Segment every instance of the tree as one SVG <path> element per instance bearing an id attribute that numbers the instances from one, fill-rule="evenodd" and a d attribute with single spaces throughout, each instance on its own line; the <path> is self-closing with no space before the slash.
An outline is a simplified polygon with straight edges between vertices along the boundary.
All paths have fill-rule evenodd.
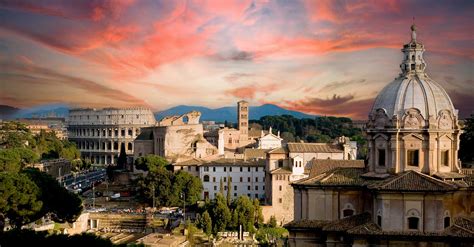
<path id="1" fill-rule="evenodd" d="M 42 206 L 40 211 L 36 213 L 33 220 L 39 219 L 48 213 L 51 213 L 54 220 L 58 222 L 74 222 L 80 215 L 83 208 L 81 199 L 75 194 L 62 187 L 53 177 L 46 173 L 39 171 L 38 169 L 28 168 L 21 172 L 24 174 L 40 188 L 38 199 L 42 201 Z"/>
<path id="2" fill-rule="evenodd" d="M 0 215 L 2 220 L 5 217 L 9 219 L 10 223 L 15 227 L 19 228 L 26 223 L 32 222 L 34 220 L 34 216 L 41 210 L 42 202 L 38 200 L 40 190 L 37 185 L 30 180 L 27 175 L 9 172 L 0 172 Z M 0 231 L 3 230 L 4 222 L 0 222 Z"/>
<path id="3" fill-rule="evenodd" d="M 224 195 L 224 186 L 223 181 L 221 176 L 219 184 L 221 186 L 219 188 L 221 189 L 219 191 L 222 196 Z"/>
<path id="4" fill-rule="evenodd" d="M 227 177 L 227 194 L 226 198 L 227 202 L 227 205 L 230 206 L 232 199 L 232 191 L 231 187 L 232 185 L 231 181 L 231 177 Z"/>
<path id="5" fill-rule="evenodd" d="M 117 165 L 118 167 L 118 169 L 125 169 L 127 164 L 127 157 L 125 149 L 125 143 L 121 143 L 120 153 L 119 153 Z"/>
<path id="6" fill-rule="evenodd" d="M 136 169 L 139 169 L 145 171 L 150 171 L 155 170 L 161 167 L 161 168 L 165 168 L 169 164 L 167 160 L 160 156 L 151 154 L 139 158 L 135 160 L 135 165 Z"/>
<path id="7" fill-rule="evenodd" d="M 460 145 L 459 156 L 461 161 L 465 163 L 472 163 L 474 160 L 474 154 L 473 150 L 474 144 L 474 114 L 471 114 L 471 116 L 465 120 L 463 131 L 465 132 L 460 136 Z"/>
<path id="8" fill-rule="evenodd" d="M 9 148 L 16 148 L 27 147 L 33 140 L 31 132 L 26 126 L 25 124 L 18 122 L 13 121 L 11 122 L 2 122 L 0 130 L 0 147 Z"/>
<path id="9" fill-rule="evenodd" d="M 171 200 L 170 204 L 175 205 L 183 205 L 183 198 L 180 196 L 183 192 L 185 195 L 187 205 L 192 205 L 196 203 L 200 198 L 203 188 L 202 181 L 198 178 L 185 171 L 179 171 L 173 175 L 172 182 L 172 192 L 173 196 Z"/>
<path id="10" fill-rule="evenodd" d="M 139 196 L 140 197 L 151 204 L 154 195 L 155 199 L 156 205 L 163 206 L 169 206 L 173 200 L 170 198 L 173 196 L 172 189 L 172 172 L 167 170 L 163 168 L 159 168 L 159 169 L 149 172 L 146 177 L 142 177 L 137 180 L 137 184 Z"/>
<path id="11" fill-rule="evenodd" d="M 18 172 L 22 169 L 28 164 L 33 163 L 37 161 L 39 157 L 36 153 L 31 150 L 27 148 L 20 147 L 18 148 L 0 149 L 0 171 L 7 171 Z"/>
<path id="12" fill-rule="evenodd" d="M 212 233 L 212 220 L 210 216 L 210 215 L 207 210 L 203 213 L 203 215 L 201 220 L 202 228 L 205 234 L 209 237 Z"/>
<path id="13" fill-rule="evenodd" d="M 254 219 L 254 225 L 260 227 L 263 225 L 264 221 L 264 219 L 262 209 L 260 206 L 260 202 L 256 197 L 253 201 L 254 210 L 255 214 Z"/>
<path id="14" fill-rule="evenodd" d="M 268 223 L 269 227 L 272 227 L 273 228 L 277 227 L 277 221 L 275 216 L 273 214 L 270 218 Z"/>
<path id="15" fill-rule="evenodd" d="M 246 196 L 239 196 L 235 202 L 235 212 L 237 212 L 238 219 L 237 220 L 237 226 L 242 225 L 244 231 L 254 232 L 254 227 L 253 227 L 255 219 L 255 209 L 252 201 Z"/>
<path id="16" fill-rule="evenodd" d="M 231 213 L 224 197 L 222 194 L 218 193 L 216 197 L 216 201 L 214 206 L 213 207 L 212 212 L 212 216 L 214 224 L 213 228 L 214 234 L 218 234 L 217 233 L 225 230 L 231 219 Z"/>

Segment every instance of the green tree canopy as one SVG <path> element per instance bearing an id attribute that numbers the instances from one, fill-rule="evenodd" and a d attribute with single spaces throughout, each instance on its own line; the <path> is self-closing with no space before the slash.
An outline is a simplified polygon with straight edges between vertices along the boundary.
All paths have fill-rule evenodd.
<path id="1" fill-rule="evenodd" d="M 231 220 L 231 213 L 226 201 L 226 200 L 222 194 L 218 193 L 216 197 L 215 205 L 213 206 L 212 210 L 212 214 L 213 224 L 214 222 L 213 231 L 215 235 L 218 232 L 224 231 L 227 227 Z"/>
<path id="2" fill-rule="evenodd" d="M 21 227 L 23 224 L 31 222 L 36 214 L 41 210 L 42 202 L 38 200 L 40 193 L 40 188 L 25 175 L 11 172 L 0 172 L 0 214 L 4 214 L 4 217 L 8 218 L 11 224 L 17 227 Z M 3 230 L 4 221 L 0 225 Z"/>
<path id="3" fill-rule="evenodd" d="M 36 214 L 36 218 L 34 220 L 41 218 L 47 213 L 51 213 L 55 221 L 60 222 L 74 222 L 80 215 L 83 208 L 81 199 L 75 194 L 62 187 L 53 177 L 46 173 L 39 171 L 38 169 L 28 168 L 23 171 L 22 173 L 26 174 L 30 180 L 34 182 L 40 189 L 40 192 L 38 198 L 42 203 L 41 210 Z"/>
<path id="4" fill-rule="evenodd" d="M 167 160 L 160 156 L 151 154 L 139 158 L 135 160 L 135 165 L 136 169 L 139 169 L 145 171 L 151 171 L 155 170 L 159 168 L 164 168 L 169 164 Z"/>
<path id="5" fill-rule="evenodd" d="M 201 221 L 202 227 L 203 230 L 206 235 L 209 236 L 212 234 L 212 220 L 210 216 L 210 215 L 207 210 L 203 213 Z"/>

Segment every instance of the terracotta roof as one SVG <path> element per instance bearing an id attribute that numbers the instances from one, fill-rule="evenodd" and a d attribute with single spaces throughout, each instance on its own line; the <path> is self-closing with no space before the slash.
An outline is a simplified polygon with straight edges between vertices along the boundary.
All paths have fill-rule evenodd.
<path id="1" fill-rule="evenodd" d="M 456 186 L 447 183 L 427 175 L 414 171 L 407 171 L 384 180 L 379 183 L 375 183 L 367 187 L 370 189 L 382 190 L 387 191 L 450 191 L 456 189 Z"/>
<path id="2" fill-rule="evenodd" d="M 465 175 L 460 173 L 452 172 L 446 172 L 444 173 L 437 173 L 433 174 L 433 176 L 441 179 L 457 179 L 464 178 L 467 176 Z"/>
<path id="3" fill-rule="evenodd" d="M 353 228 L 370 222 L 371 220 L 371 214 L 367 212 L 363 213 L 344 218 L 339 220 L 333 221 L 329 224 L 323 227 L 324 232 L 325 231 L 346 231 Z"/>
<path id="4" fill-rule="evenodd" d="M 290 174 L 293 172 L 287 167 L 281 167 L 283 168 L 278 168 L 271 171 L 271 174 Z"/>
<path id="5" fill-rule="evenodd" d="M 231 166 L 258 167 L 264 167 L 265 165 L 266 160 L 263 159 L 250 161 L 245 161 L 241 159 L 232 159 L 223 158 L 211 161 L 201 164 L 201 166 Z"/>
<path id="6" fill-rule="evenodd" d="M 321 229 L 326 225 L 330 223 L 331 223 L 331 221 L 321 220 L 314 220 L 302 219 L 300 220 L 294 220 L 284 225 L 285 228 L 289 228 L 292 229 L 296 228 L 305 229 Z"/>
<path id="7" fill-rule="evenodd" d="M 325 159 L 314 159 L 310 161 L 310 165 L 311 167 L 309 177 L 314 177 L 327 172 L 333 169 L 340 167 L 345 167 L 364 168 L 365 166 L 364 161 L 362 160 L 345 160 Z"/>
<path id="8" fill-rule="evenodd" d="M 175 166 L 198 166 L 205 162 L 204 161 L 194 158 L 191 159 L 173 164 Z"/>
<path id="9" fill-rule="evenodd" d="M 266 153 L 271 150 L 269 149 L 260 149 L 246 148 L 244 151 L 244 157 L 247 159 L 265 159 L 266 157 Z"/>
<path id="10" fill-rule="evenodd" d="M 341 153 L 343 152 L 343 148 L 339 145 L 335 145 L 326 143 L 288 143 L 287 145 L 289 152 L 294 153 Z"/>
<path id="11" fill-rule="evenodd" d="M 297 181 L 292 184 L 298 185 L 313 186 L 319 187 L 330 186 L 364 186 L 368 182 L 359 176 L 365 172 L 364 168 L 339 167 L 317 176 L 304 179 Z"/>
<path id="12" fill-rule="evenodd" d="M 248 132 L 248 137 L 253 138 L 257 138 L 261 137 L 261 131 L 263 130 L 251 129 Z M 268 134 L 268 130 L 264 130 L 264 135 Z"/>
<path id="13" fill-rule="evenodd" d="M 447 228 L 446 228 L 444 232 L 446 235 L 460 237 L 465 237 L 474 238 L 474 219 L 470 218 L 462 217 L 458 217 L 454 219 L 454 224 Z"/>
<path id="14" fill-rule="evenodd" d="M 276 148 L 268 152 L 268 153 L 275 154 L 284 154 L 288 153 L 288 149 L 285 145 L 285 147 L 282 147 Z"/>

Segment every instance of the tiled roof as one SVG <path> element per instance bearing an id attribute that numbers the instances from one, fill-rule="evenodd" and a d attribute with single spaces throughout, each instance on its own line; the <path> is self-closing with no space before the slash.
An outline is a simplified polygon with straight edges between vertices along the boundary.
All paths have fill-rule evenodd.
<path id="1" fill-rule="evenodd" d="M 297 185 L 301 185 L 322 187 L 323 186 L 363 186 L 368 182 L 359 176 L 365 172 L 364 168 L 339 167 L 320 175 L 311 178 L 299 180 L 293 184 Z"/>
<path id="2" fill-rule="evenodd" d="M 283 227 L 293 229 L 295 228 L 306 229 L 321 229 L 326 225 L 330 223 L 331 223 L 331 221 L 319 220 L 311 220 L 303 219 L 301 220 L 294 220 L 288 223 Z"/>
<path id="3" fill-rule="evenodd" d="M 175 166 L 198 166 L 205 162 L 204 161 L 194 158 L 191 159 L 173 164 Z"/>
<path id="4" fill-rule="evenodd" d="M 339 145 L 335 145 L 326 143 L 288 143 L 287 145 L 289 152 L 294 153 L 341 153 L 343 152 L 343 148 Z"/>
<path id="5" fill-rule="evenodd" d="M 245 161 L 241 159 L 230 159 L 222 158 L 216 160 L 210 161 L 202 164 L 201 166 L 239 166 L 264 167 L 265 165 L 265 161 L 264 159 L 249 161 Z"/>
<path id="6" fill-rule="evenodd" d="M 309 177 L 314 177 L 327 172 L 333 169 L 340 167 L 345 167 L 362 168 L 366 167 L 363 160 L 345 160 L 325 159 L 314 159 L 310 161 L 311 170 L 310 171 Z"/>
<path id="7" fill-rule="evenodd" d="M 433 176 L 441 179 L 458 179 L 466 177 L 466 175 L 460 173 L 452 172 L 447 172 L 443 173 L 437 173 L 433 174 Z"/>
<path id="8" fill-rule="evenodd" d="M 257 138 L 261 137 L 261 134 L 262 130 L 252 129 L 251 128 L 248 132 L 248 137 L 253 138 Z M 264 135 L 268 134 L 268 131 L 266 130 L 264 130 Z"/>
<path id="9" fill-rule="evenodd" d="M 153 134 L 153 129 L 151 128 L 142 128 L 140 133 L 136 138 L 135 140 L 152 140 L 154 139 Z"/>
<path id="10" fill-rule="evenodd" d="M 324 231 L 346 231 L 353 228 L 370 222 L 371 220 L 371 214 L 367 212 L 363 213 L 344 218 L 339 220 L 333 221 L 325 226 L 323 228 Z"/>
<path id="11" fill-rule="evenodd" d="M 275 154 L 284 154 L 288 153 L 288 149 L 285 145 L 285 147 L 282 147 L 276 148 L 268 152 L 268 153 Z"/>
<path id="12" fill-rule="evenodd" d="M 379 183 L 373 184 L 369 186 L 369 189 L 372 189 L 388 191 L 448 191 L 456 189 L 456 186 L 447 183 L 427 175 L 414 171 L 408 171 L 398 174 Z"/>
<path id="13" fill-rule="evenodd" d="M 265 159 L 266 157 L 266 153 L 271 150 L 269 149 L 262 149 L 246 148 L 244 151 L 244 157 L 247 159 Z"/>
<path id="14" fill-rule="evenodd" d="M 271 171 L 271 174 L 290 174 L 293 172 L 287 167 L 282 168 L 284 167 L 280 168 L 278 168 Z"/>

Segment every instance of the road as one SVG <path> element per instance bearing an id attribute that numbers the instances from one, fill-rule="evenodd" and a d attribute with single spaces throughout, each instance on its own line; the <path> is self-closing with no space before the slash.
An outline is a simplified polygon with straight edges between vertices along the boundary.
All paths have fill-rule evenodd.
<path id="1" fill-rule="evenodd" d="M 65 187 L 70 190 L 78 192 L 84 191 L 92 187 L 92 184 L 100 182 L 105 181 L 106 175 L 106 169 L 100 168 L 95 170 L 91 171 L 82 172 L 75 175 L 71 174 L 64 177 L 60 179 L 60 183 Z"/>

